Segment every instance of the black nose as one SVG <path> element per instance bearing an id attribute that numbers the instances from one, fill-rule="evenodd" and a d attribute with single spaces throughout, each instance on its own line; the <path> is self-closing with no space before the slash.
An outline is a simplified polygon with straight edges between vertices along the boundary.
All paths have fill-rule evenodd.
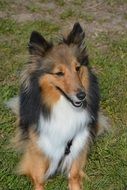
<path id="1" fill-rule="evenodd" d="M 76 94 L 76 95 L 79 100 L 84 100 L 86 96 L 85 92 L 81 91 Z"/>

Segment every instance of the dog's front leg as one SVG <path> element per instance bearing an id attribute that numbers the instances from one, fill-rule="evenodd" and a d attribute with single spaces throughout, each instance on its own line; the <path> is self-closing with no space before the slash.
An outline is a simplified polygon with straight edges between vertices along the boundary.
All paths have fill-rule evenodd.
<path id="1" fill-rule="evenodd" d="M 76 160 L 73 161 L 69 174 L 69 183 L 68 181 L 69 190 L 83 190 L 82 181 L 84 176 L 85 176 L 83 171 L 83 167 L 85 166 L 87 158 L 87 149 L 85 149 L 79 156 Z"/>
<path id="2" fill-rule="evenodd" d="M 36 185 L 35 188 L 35 190 L 44 190 L 44 185 L 40 184 L 41 185 Z"/>
<path id="3" fill-rule="evenodd" d="M 43 154 L 42 150 L 39 149 L 36 142 L 37 142 L 37 140 L 36 136 L 32 133 L 30 133 L 29 137 L 29 141 L 28 141 L 21 159 L 18 169 L 20 174 L 25 175 L 31 178 L 33 182 L 34 188 L 34 190 L 44 190 L 45 176 L 45 174 L 49 166 L 49 159 Z"/>
<path id="4" fill-rule="evenodd" d="M 82 190 L 82 174 L 81 176 L 82 170 L 81 172 L 78 162 L 77 164 L 77 160 L 73 162 L 72 167 L 69 174 L 69 190 Z"/>
<path id="5" fill-rule="evenodd" d="M 34 152 L 30 150 L 29 150 L 24 154 L 19 166 L 20 173 L 29 177 L 32 179 L 34 187 L 34 190 L 44 190 L 44 182 L 45 184 L 44 176 L 48 167 L 48 160 L 44 157 L 43 157 L 41 153 L 34 151 L 36 152 Z"/>

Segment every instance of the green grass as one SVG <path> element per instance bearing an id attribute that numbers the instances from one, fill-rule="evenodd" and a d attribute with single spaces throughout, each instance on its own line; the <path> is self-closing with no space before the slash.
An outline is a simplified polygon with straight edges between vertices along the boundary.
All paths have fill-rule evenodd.
<path id="1" fill-rule="evenodd" d="M 32 3 L 27 6 L 26 7 L 29 11 L 35 13 L 33 12 L 38 12 L 42 11 L 41 8 L 42 7 L 40 7 L 35 4 Z"/>
<path id="2" fill-rule="evenodd" d="M 121 5 L 126 2 L 127 2 L 126 0 L 105 0 L 106 3 L 111 6 L 117 5 Z"/>
<path id="3" fill-rule="evenodd" d="M 3 10 L 7 10 L 8 8 L 9 3 L 8 2 L 7 0 L 4 0 L 0 1 L 0 10 L 2 11 Z"/>
<path id="4" fill-rule="evenodd" d="M 95 20 L 93 15 L 92 15 L 89 13 L 82 13 L 82 15 L 79 11 L 79 17 L 88 22 L 93 22 Z"/>
<path id="5" fill-rule="evenodd" d="M 65 20 L 69 19 L 70 18 L 75 18 L 75 20 L 82 19 L 88 22 L 89 22 L 89 23 L 94 21 L 94 16 L 88 13 L 82 12 L 81 14 L 80 9 L 76 11 L 75 9 L 70 8 L 68 9 L 67 9 L 60 14 L 60 19 Z"/>
<path id="6" fill-rule="evenodd" d="M 64 20 L 70 18 L 70 17 L 74 17 L 75 15 L 75 11 L 70 8 L 69 9 L 62 12 L 60 16 L 60 18 Z"/>
<path id="7" fill-rule="evenodd" d="M 66 1 L 64 0 L 55 0 L 56 3 L 60 6 L 64 6 Z"/>
<path id="8" fill-rule="evenodd" d="M 96 38 L 87 38 L 87 44 L 90 57 L 91 65 L 97 68 L 101 92 L 101 107 L 111 120 L 112 126 L 111 132 L 99 138 L 92 147 L 86 168 L 86 170 L 89 180 L 84 180 L 84 190 L 124 190 L 127 185 L 127 37 L 125 33 L 109 32 L 100 32 Z M 20 177 L 15 174 L 15 168 L 20 156 L 8 146 L 16 128 L 16 118 L 10 111 L 6 109 L 4 103 L 10 98 L 18 94 L 19 86 L 19 73 L 28 59 L 27 46 L 30 34 L 34 30 L 39 31 L 49 39 L 56 35 L 61 29 L 61 26 L 44 20 L 21 23 L 17 23 L 13 20 L 8 18 L 9 19 L 1 19 L 0 24 L 0 31 L 1 35 L 0 44 L 1 57 L 0 72 L 0 90 L 1 94 L 0 99 L 0 141 L 1 145 L 0 156 L 1 161 L 0 180 L 0 190 L 28 190 L 32 189 L 30 181 L 25 177 Z M 63 176 L 59 176 L 48 181 L 46 185 L 46 190 L 67 190 L 67 179 Z M 70 11 L 68 14 L 68 10 L 64 10 L 63 19 L 70 18 L 74 16 Z M 2 5 L 2 10 L 6 10 L 8 6 L 8 1 L 4 1 L 0 4 Z M 31 11 L 36 11 L 34 6 Z M 77 1 L 78 5 L 83 1 Z M 116 2 L 112 0 L 109 3 Z M 64 1 L 63 1 L 62 8 L 64 5 Z"/>

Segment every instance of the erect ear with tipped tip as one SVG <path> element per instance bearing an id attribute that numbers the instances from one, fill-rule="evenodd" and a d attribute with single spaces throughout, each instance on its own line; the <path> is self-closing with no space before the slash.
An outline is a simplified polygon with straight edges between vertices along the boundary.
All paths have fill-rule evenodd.
<path id="1" fill-rule="evenodd" d="M 28 45 L 30 54 L 39 55 L 44 55 L 46 51 L 47 52 L 52 46 L 52 43 L 47 42 L 41 34 L 35 31 L 34 30 L 31 34 L 29 43 Z"/>
<path id="2" fill-rule="evenodd" d="M 86 64 L 87 66 L 89 62 L 88 57 L 86 50 L 85 42 L 84 38 L 85 40 L 85 33 L 79 23 L 75 23 L 72 30 L 67 37 L 68 38 L 64 38 L 63 41 L 65 43 L 68 45 L 72 45 L 71 48 L 73 48 L 73 51 L 75 55 L 77 58 L 77 59 L 81 64 L 82 65 L 86 66 Z"/>
<path id="3" fill-rule="evenodd" d="M 64 42 L 68 44 L 68 45 L 72 44 L 81 45 L 82 41 L 84 40 L 85 34 L 82 28 L 79 23 L 75 23 L 72 30 L 69 34 L 65 40 L 64 38 Z"/>

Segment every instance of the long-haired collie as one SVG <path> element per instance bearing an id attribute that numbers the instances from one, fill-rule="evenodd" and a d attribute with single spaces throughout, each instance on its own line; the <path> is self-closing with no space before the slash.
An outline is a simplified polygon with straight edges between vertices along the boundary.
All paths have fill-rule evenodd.
<path id="1" fill-rule="evenodd" d="M 56 44 L 49 42 L 39 33 L 35 31 L 32 32 L 29 43 L 29 48 L 30 58 L 27 66 L 21 76 L 21 83 L 19 99 L 17 107 L 19 114 L 19 130 L 20 134 L 18 139 L 19 145 L 22 151 L 22 158 L 19 165 L 19 169 L 21 173 L 30 177 L 34 184 L 36 190 L 44 190 L 44 185 L 46 180 L 57 173 L 61 172 L 66 174 L 68 178 L 68 184 L 69 190 L 79 190 L 83 189 L 82 185 L 83 171 L 86 161 L 89 147 L 92 139 L 98 134 L 99 124 L 98 114 L 99 110 L 99 91 L 98 82 L 96 76 L 93 74 L 89 65 L 89 61 L 84 42 L 85 34 L 79 23 L 75 23 L 71 32 Z"/>

